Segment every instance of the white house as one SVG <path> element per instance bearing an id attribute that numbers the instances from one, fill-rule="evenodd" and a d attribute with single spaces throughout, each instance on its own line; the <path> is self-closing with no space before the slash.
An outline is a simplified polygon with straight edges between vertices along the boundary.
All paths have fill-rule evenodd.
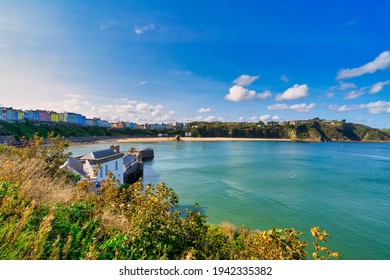
<path id="1" fill-rule="evenodd" d="M 81 179 L 89 178 L 95 181 L 97 185 L 100 185 L 100 182 L 107 178 L 108 171 L 112 172 L 115 179 L 119 180 L 119 184 L 123 184 L 124 164 L 123 157 L 124 159 L 124 154 L 119 151 L 119 146 L 111 146 L 111 148 L 103 150 L 92 152 L 78 158 L 69 157 L 67 161 L 62 167 L 76 174 L 80 175 Z"/>

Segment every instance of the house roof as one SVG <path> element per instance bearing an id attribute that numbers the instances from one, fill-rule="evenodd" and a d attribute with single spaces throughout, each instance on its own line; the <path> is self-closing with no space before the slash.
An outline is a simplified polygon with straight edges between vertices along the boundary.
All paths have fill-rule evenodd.
<path id="1" fill-rule="evenodd" d="M 95 159 L 99 159 L 111 156 L 118 154 L 115 150 L 109 149 L 104 149 L 106 150 L 95 151 L 87 154 L 81 157 L 80 159 L 85 160 Z"/>
<path id="2" fill-rule="evenodd" d="M 126 166 L 131 163 L 135 161 L 136 161 L 136 156 L 134 155 L 126 155 L 123 159 L 123 164 Z"/>
<path id="3" fill-rule="evenodd" d="M 83 163 L 76 159 L 72 157 L 69 157 L 65 165 L 65 167 L 71 168 L 81 175 L 85 177 L 86 175 L 86 173 L 83 169 Z"/>

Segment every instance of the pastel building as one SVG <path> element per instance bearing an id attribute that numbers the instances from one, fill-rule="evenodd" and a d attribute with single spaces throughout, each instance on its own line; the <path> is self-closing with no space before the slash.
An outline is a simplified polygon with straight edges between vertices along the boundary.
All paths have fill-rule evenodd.
<path id="1" fill-rule="evenodd" d="M 0 107 L 0 121 L 6 121 L 7 119 L 7 108 L 3 107 Z"/>
<path id="2" fill-rule="evenodd" d="M 58 116 L 58 122 L 67 122 L 67 113 L 59 113 Z"/>
<path id="3" fill-rule="evenodd" d="M 59 122 L 59 118 L 58 113 L 51 113 L 51 122 Z"/>
<path id="4" fill-rule="evenodd" d="M 17 121 L 18 115 L 16 111 L 11 107 L 7 108 L 6 109 L 6 121 Z"/>

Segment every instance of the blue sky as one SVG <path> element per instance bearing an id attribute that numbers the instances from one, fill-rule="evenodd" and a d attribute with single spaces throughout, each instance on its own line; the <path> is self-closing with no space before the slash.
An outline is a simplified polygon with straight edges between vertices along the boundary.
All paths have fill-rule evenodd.
<path id="1" fill-rule="evenodd" d="M 360 123 L 379 128 L 390 127 L 390 9 L 390 0 L 371 1 L 213 1 L 34 1 L 2 0 L 0 4 L 0 106 L 11 106 L 24 109 L 52 109 L 58 111 L 73 111 L 91 117 L 99 117 L 112 121 L 122 120 L 143 123 L 202 120 L 211 121 L 276 121 L 315 118 L 334 119 Z"/>

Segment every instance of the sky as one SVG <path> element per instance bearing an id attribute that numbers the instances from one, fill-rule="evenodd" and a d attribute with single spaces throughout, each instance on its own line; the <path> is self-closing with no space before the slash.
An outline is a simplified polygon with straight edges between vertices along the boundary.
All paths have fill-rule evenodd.
<path id="1" fill-rule="evenodd" d="M 390 0 L 368 1 L 311 1 L 307 0 L 283 1 L 214 0 L 180 1 L 102 1 L 0 0 L 0 106 L 10 106 L 20 109 L 42 109 L 80 113 L 90 118 L 97 117 L 110 121 L 128 121 L 142 123 L 205 121 L 237 121 L 244 122 L 300 120 L 318 117 L 322 119 L 345 120 L 378 128 L 390 128 Z"/>

